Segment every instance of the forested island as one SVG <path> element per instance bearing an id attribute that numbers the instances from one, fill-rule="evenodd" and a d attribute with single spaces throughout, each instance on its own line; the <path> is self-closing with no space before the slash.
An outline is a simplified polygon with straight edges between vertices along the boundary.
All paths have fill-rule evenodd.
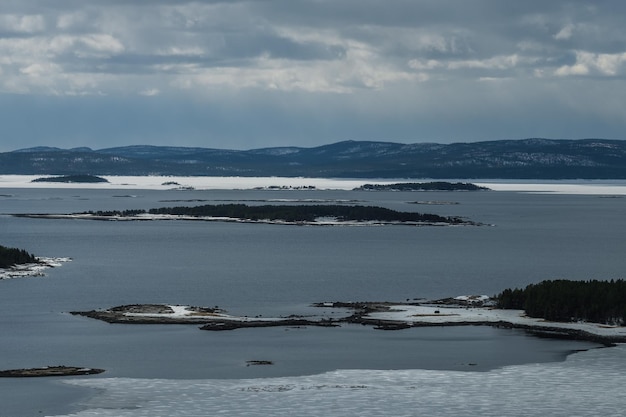
<path id="1" fill-rule="evenodd" d="M 319 223 L 324 221 L 331 222 L 372 222 L 422 224 L 447 224 L 452 225 L 475 224 L 459 217 L 442 216 L 434 214 L 411 212 L 402 212 L 375 206 L 343 205 L 267 205 L 221 204 L 219 205 L 210 205 L 156 208 L 148 210 L 100 211 L 83 213 L 99 218 L 115 217 L 120 218 L 135 218 L 144 215 L 160 216 L 164 215 L 175 216 L 188 216 L 196 218 L 237 219 L 245 221 L 264 221 L 294 223 Z"/>
<path id="2" fill-rule="evenodd" d="M 489 188 L 470 183 L 464 183 L 458 182 L 454 183 L 441 181 L 434 181 L 436 182 L 413 183 L 376 184 L 365 184 L 362 186 L 354 189 L 354 190 L 365 191 L 480 191 L 489 190 Z"/>
<path id="3" fill-rule="evenodd" d="M 62 183 L 109 183 L 106 179 L 98 176 L 90 175 L 66 175 L 64 176 L 60 176 L 46 177 L 36 178 L 30 182 L 39 182 Z"/>
<path id="4" fill-rule="evenodd" d="M 557 280 L 549 280 L 536 284 L 532 284 L 523 289 L 507 289 L 495 297 L 497 301 L 498 308 L 524 310 L 529 317 L 539 318 L 559 322 L 572 322 L 583 321 L 622 326 L 626 324 L 626 281 L 620 280 L 602 281 L 595 280 L 585 281 Z"/>
<path id="5" fill-rule="evenodd" d="M 33 263 L 37 263 L 38 259 L 33 255 L 22 249 L 5 247 L 0 245 L 0 268 L 8 268 L 17 265 Z"/>

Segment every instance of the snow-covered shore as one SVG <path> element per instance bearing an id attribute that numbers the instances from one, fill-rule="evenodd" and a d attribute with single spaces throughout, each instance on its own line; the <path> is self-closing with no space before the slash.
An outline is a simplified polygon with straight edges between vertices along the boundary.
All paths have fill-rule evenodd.
<path id="1" fill-rule="evenodd" d="M 364 321 L 373 323 L 377 321 L 391 323 L 404 323 L 410 326 L 431 325 L 470 325 L 474 324 L 509 325 L 513 327 L 525 328 L 531 330 L 561 333 L 565 336 L 577 335 L 583 338 L 602 340 L 609 342 L 626 342 L 626 327 L 609 325 L 587 322 L 555 322 L 526 316 L 523 310 L 507 310 L 488 307 L 458 306 L 452 306 L 433 304 L 416 305 L 394 304 L 388 306 L 388 311 L 374 311 L 362 316 Z"/>
<path id="2" fill-rule="evenodd" d="M 230 416 L 319 417 L 357 416 L 364 417 L 395 416 L 430 416 L 447 417 L 470 416 L 493 417 L 511 416 L 522 417 L 546 416 L 554 417 L 589 416 L 617 417 L 625 415 L 626 403 L 623 388 L 626 383 L 626 345 L 609 349 L 594 349 L 570 355 L 566 361 L 509 366 L 485 372 L 449 371 L 415 369 L 397 370 L 339 370 L 321 374 L 278 378 L 175 380 L 170 379 L 84 378 L 65 380 L 66 384 L 97 389 L 97 393 L 84 403 L 85 410 L 69 414 L 64 417 L 150 417 L 226 415 Z"/>
<path id="3" fill-rule="evenodd" d="M 175 190 L 181 189 L 210 190 L 245 190 L 256 189 L 295 190 L 299 189 L 308 190 L 351 190 L 373 181 L 377 183 L 386 184 L 400 182 L 391 180 L 314 178 L 292 177 L 212 177 L 144 176 L 100 176 L 109 182 L 102 183 L 31 182 L 35 179 L 47 176 L 23 175 L 0 175 L 0 188 L 28 188 L 115 189 Z"/>
<path id="4" fill-rule="evenodd" d="M 478 225 L 480 224 L 467 221 L 460 223 L 433 222 L 423 221 L 407 221 L 367 220 L 363 221 L 353 220 L 340 220 L 336 218 L 325 217 L 316 219 L 312 221 L 291 221 L 275 219 L 250 219 L 230 217 L 159 214 L 117 215 L 99 215 L 88 213 L 74 213 L 72 214 L 15 214 L 15 216 L 32 218 L 55 219 L 73 219 L 107 221 L 143 221 L 178 220 L 216 222 L 250 223 L 286 225 L 319 226 L 377 226 L 394 225 L 417 226 L 451 226 Z"/>
<path id="5" fill-rule="evenodd" d="M 43 176 L 31 175 L 0 175 L 0 188 L 23 188 L 118 189 L 172 190 L 181 189 L 210 190 L 240 190 L 261 189 L 284 190 L 351 190 L 367 184 L 389 184 L 411 182 L 427 182 L 432 180 L 426 179 L 374 179 L 311 178 L 297 177 L 197 177 L 151 176 L 101 176 L 109 182 L 103 183 L 67 183 L 31 182 Z M 626 181 L 620 180 L 540 181 L 492 180 L 484 179 L 473 181 L 476 185 L 486 187 L 495 191 L 508 191 L 530 193 L 581 194 L 619 196 L 626 195 Z M 454 178 L 449 181 L 459 181 Z"/>
<path id="6" fill-rule="evenodd" d="M 327 318 L 323 313 L 314 318 L 306 318 L 295 316 L 273 318 L 269 317 L 235 316 L 225 314 L 223 310 L 176 305 L 132 305 L 115 307 L 110 309 L 71 313 L 114 323 L 155 324 L 205 324 L 204 330 L 230 330 L 247 327 L 266 327 L 300 325 L 331 326 L 352 323 L 357 323 L 374 326 L 381 329 L 396 330 L 410 327 L 435 326 L 486 325 L 521 328 L 556 337 L 583 339 L 603 343 L 618 343 L 626 342 L 626 327 L 587 322 L 555 322 L 526 316 L 523 310 L 509 310 L 499 309 L 488 306 L 476 306 L 461 297 L 457 297 L 458 304 L 449 304 L 438 301 L 415 304 L 397 304 L 368 302 L 364 303 L 336 303 L 328 302 L 313 304 L 322 308 L 345 308 L 348 315 L 341 317 Z M 486 305 L 490 304 L 489 298 L 484 296 L 480 299 L 480 304 L 486 301 Z"/>
<path id="7" fill-rule="evenodd" d="M 37 257 L 38 263 L 31 263 L 15 265 L 8 268 L 0 268 L 0 280 L 23 277 L 44 276 L 47 269 L 60 266 L 64 263 L 71 261 L 71 258 L 53 257 Z"/>

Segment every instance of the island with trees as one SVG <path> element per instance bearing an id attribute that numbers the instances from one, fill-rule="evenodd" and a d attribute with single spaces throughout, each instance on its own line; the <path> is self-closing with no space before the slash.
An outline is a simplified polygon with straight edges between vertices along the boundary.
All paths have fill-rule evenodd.
<path id="1" fill-rule="evenodd" d="M 470 183 L 437 181 L 434 182 L 403 183 L 385 184 L 364 184 L 363 186 L 355 188 L 355 190 L 364 191 L 484 191 L 489 190 L 489 188 Z"/>
<path id="2" fill-rule="evenodd" d="M 104 178 L 98 176 L 90 175 L 65 175 L 63 176 L 42 177 L 31 180 L 33 181 L 30 182 L 43 183 L 105 183 L 110 182 Z"/>
<path id="3" fill-rule="evenodd" d="M 138 209 L 129 210 L 93 211 L 65 215 L 61 214 L 18 214 L 14 216 L 37 218 L 77 218 L 99 220 L 145 220 L 168 219 L 219 221 L 226 221 L 304 225 L 326 225 L 345 224 L 361 225 L 374 224 L 379 225 L 388 224 L 425 226 L 426 225 L 477 225 L 479 224 L 460 217 L 414 212 L 401 212 L 382 207 L 372 206 L 326 204 L 308 205 L 257 205 L 235 204 L 220 204 L 216 205 L 185 206 L 156 208 L 148 210 Z"/>
<path id="4" fill-rule="evenodd" d="M 157 215 L 187 215 L 197 217 L 219 217 L 243 219 L 255 221 L 267 219 L 273 221 L 281 221 L 294 223 L 301 222 L 314 222 L 320 219 L 334 219 L 345 222 L 351 221 L 362 222 L 372 221 L 387 222 L 437 223 L 458 224 L 463 224 L 467 221 L 457 217 L 446 217 L 433 214 L 428 214 L 413 212 L 401 212 L 381 207 L 352 205 L 266 205 L 225 204 L 221 205 L 206 205 L 191 207 L 178 207 L 151 209 L 147 213 Z"/>

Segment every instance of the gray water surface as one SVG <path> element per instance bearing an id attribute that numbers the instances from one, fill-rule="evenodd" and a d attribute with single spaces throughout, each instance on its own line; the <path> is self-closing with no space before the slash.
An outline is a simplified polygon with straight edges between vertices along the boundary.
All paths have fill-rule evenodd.
<path id="1" fill-rule="evenodd" d="M 626 199 L 579 195 L 524 194 L 507 192 L 465 193 L 421 193 L 322 191 L 269 192 L 265 191 L 137 191 L 132 198 L 110 190 L 3 190 L 0 204 L 1 245 L 24 248 L 40 256 L 71 257 L 73 261 L 47 272 L 47 276 L 0 281 L 0 367 L 4 369 L 64 364 L 106 368 L 105 377 L 194 379 L 209 378 L 223 379 L 304 375 L 340 369 L 425 369 L 483 371 L 507 365 L 559 361 L 572 351 L 597 346 L 589 343 L 538 339 L 519 331 L 486 327 L 420 328 L 388 333 L 365 327 L 282 329 L 251 329 L 215 333 L 198 330 L 196 326 L 148 326 L 112 325 L 68 314 L 72 311 L 97 309 L 132 303 L 162 303 L 220 307 L 232 314 L 270 316 L 312 313 L 310 303 L 322 301 L 402 301 L 415 298 L 438 298 L 468 294 L 495 294 L 508 287 L 520 287 L 546 279 L 622 279 L 625 266 Z M 243 200 L 261 204 L 263 200 L 288 197 L 294 199 L 356 200 L 397 209 L 463 216 L 491 226 L 471 227 L 312 227 L 180 221 L 116 222 L 14 218 L 9 213 L 64 213 L 90 210 L 129 209 Z M 71 405 L 66 395 L 76 398 L 86 395 L 52 381 L 1 382 L 0 401 L 29 416 L 38 407 Z M 418 200 L 449 200 L 460 204 L 438 205 L 406 204 Z M 246 366 L 247 360 L 272 360 L 273 366 Z M 171 200 L 209 200 L 192 204 Z M 34 398 L 29 407 L 22 403 L 24 397 Z"/>

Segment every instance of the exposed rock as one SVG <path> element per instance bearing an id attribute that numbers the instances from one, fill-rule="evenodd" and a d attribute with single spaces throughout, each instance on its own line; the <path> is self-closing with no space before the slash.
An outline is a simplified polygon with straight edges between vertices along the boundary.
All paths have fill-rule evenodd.
<path id="1" fill-rule="evenodd" d="M 271 365 L 275 364 L 271 361 L 267 360 L 250 360 L 246 361 L 247 365 L 245 366 L 250 366 L 267 365 Z"/>
<path id="2" fill-rule="evenodd" d="M 184 315 L 176 314 L 172 306 L 157 304 L 133 304 L 109 308 L 105 310 L 75 311 L 70 312 L 70 314 L 83 316 L 100 320 L 110 323 L 154 324 L 203 324 L 215 317 L 220 316 L 221 310 L 216 307 L 212 308 L 198 307 L 184 307 L 186 314 Z"/>
<path id="3" fill-rule="evenodd" d="M 325 302 L 312 304 L 316 307 L 346 309 L 346 316 L 338 318 L 317 317 L 313 319 L 295 315 L 280 318 L 240 317 L 227 315 L 217 307 L 211 308 L 153 304 L 134 304 L 115 307 L 105 310 L 97 310 L 70 313 L 114 323 L 139 324 L 201 324 L 200 330 L 220 331 L 249 328 L 274 327 L 304 327 L 308 326 L 337 327 L 343 324 L 359 324 L 379 330 L 400 330 L 413 327 L 456 326 L 490 326 L 500 328 L 516 328 L 525 330 L 536 336 L 591 341 L 609 346 L 615 343 L 626 343 L 626 332 L 624 328 L 603 326 L 597 327 L 576 323 L 569 324 L 540 321 L 524 316 L 501 315 L 505 310 L 484 307 L 490 303 L 487 296 L 469 296 L 452 298 L 424 303 L 354 302 Z"/>
<path id="4" fill-rule="evenodd" d="M 31 368 L 17 369 L 0 371 L 0 377 L 36 377 L 59 376 L 73 376 L 99 374 L 106 371 L 102 369 L 66 366 L 49 366 L 51 367 Z"/>
<path id="5" fill-rule="evenodd" d="M 309 326 L 332 327 L 337 327 L 340 325 L 330 319 L 315 320 L 287 318 L 288 319 L 266 320 L 258 320 L 258 319 L 246 321 L 242 320 L 213 320 L 200 327 L 201 330 L 219 331 L 246 328 L 277 327 L 292 327 Z"/>

